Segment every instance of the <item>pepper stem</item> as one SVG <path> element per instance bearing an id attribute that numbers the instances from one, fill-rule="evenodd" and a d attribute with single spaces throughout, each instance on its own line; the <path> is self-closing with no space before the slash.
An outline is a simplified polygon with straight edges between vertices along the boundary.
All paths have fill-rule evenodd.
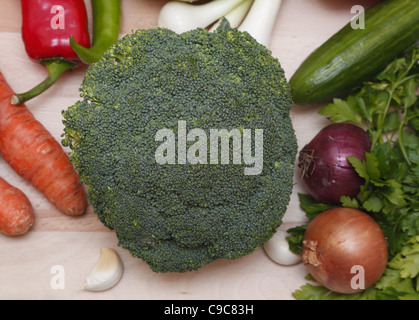
<path id="1" fill-rule="evenodd" d="M 73 68 L 81 62 L 77 61 L 72 61 L 61 58 L 54 58 L 50 59 L 43 59 L 39 62 L 46 67 L 48 72 L 47 78 L 35 87 L 26 92 L 18 94 L 13 95 L 11 101 L 12 105 L 21 105 L 27 101 L 37 96 L 45 91 L 52 86 L 65 71 Z"/>
<path id="2" fill-rule="evenodd" d="M 74 40 L 73 36 L 71 36 L 70 39 L 70 45 L 73 50 L 78 56 L 83 63 L 87 64 L 91 64 L 99 60 L 102 55 L 103 51 L 101 47 L 100 46 L 96 46 L 88 48 L 85 47 L 79 44 Z"/>

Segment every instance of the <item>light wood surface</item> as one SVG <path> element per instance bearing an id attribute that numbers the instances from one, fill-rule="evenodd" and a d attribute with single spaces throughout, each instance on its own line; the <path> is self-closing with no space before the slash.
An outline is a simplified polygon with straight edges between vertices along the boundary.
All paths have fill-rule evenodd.
<path id="1" fill-rule="evenodd" d="M 306 282 L 304 276 L 308 273 L 302 263 L 292 266 L 280 266 L 269 259 L 262 248 L 247 256 L 233 261 L 216 261 L 197 271 L 183 274 L 154 274 L 145 263 L 130 256 L 128 252 L 118 247 L 115 234 L 104 227 L 98 220 L 90 207 L 85 215 L 77 218 L 65 216 L 49 204 L 42 195 L 16 174 L 4 161 L 0 158 L 0 176 L 26 193 L 35 209 L 36 221 L 30 232 L 18 238 L 11 238 L 0 234 L 0 299 L 226 299 L 293 299 L 292 293 Z M 325 0 L 283 0 L 269 47 L 281 63 L 288 79 L 292 75 L 304 58 L 354 17 L 350 10 L 353 5 L 362 5 L 366 8 L 377 1 L 371 0 L 349 0 L 345 1 Z M 20 0 L 0 0 L 0 69 L 15 92 L 25 91 L 42 80 L 46 75 L 43 67 L 33 62 L 27 57 L 20 33 L 21 23 Z M 40 96 L 27 103 L 37 119 L 60 141 L 63 128 L 61 111 L 75 102 L 79 97 L 78 89 L 86 70 L 82 67 L 61 77 L 53 87 Z M 120 282 L 113 288 L 104 292 L 88 292 L 81 290 L 81 286 L 98 259 L 102 246 L 117 249 L 124 264 L 124 273 Z M 159 10 L 166 1 L 162 0 L 122 0 L 122 15 L 121 36 L 134 29 L 156 27 Z M 291 114 L 300 149 L 328 122 L 317 114 L 318 107 L 305 107 L 294 105 Z M 296 169 L 294 189 L 288 209 L 284 218 L 285 222 L 303 222 L 305 218 L 299 206 L 297 193 L 305 192 Z M 59 265 L 65 273 L 65 289 L 54 289 L 51 285 L 54 276 L 50 268 Z M 86 1 L 88 12 L 91 18 L 90 1 Z"/>

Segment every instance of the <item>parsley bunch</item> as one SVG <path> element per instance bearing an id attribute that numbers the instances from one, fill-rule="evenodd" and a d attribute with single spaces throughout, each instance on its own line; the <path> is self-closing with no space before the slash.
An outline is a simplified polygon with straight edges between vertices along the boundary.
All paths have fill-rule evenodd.
<path id="1" fill-rule="evenodd" d="M 356 198 L 341 197 L 342 206 L 355 208 L 371 214 L 380 225 L 387 238 L 389 250 L 389 263 L 385 273 L 375 286 L 357 294 L 343 296 L 352 299 L 419 299 L 419 216 L 419 84 L 419 47 L 413 46 L 402 56 L 397 58 L 372 80 L 357 88 L 345 99 L 337 98 L 319 110 L 320 114 L 326 116 L 333 122 L 350 122 L 360 125 L 369 133 L 372 147 L 363 161 L 353 157 L 347 158 L 365 182 Z M 341 294 L 331 293 L 325 288 L 307 284 L 293 294 L 301 299 L 343 298 Z M 309 196 L 300 194 L 300 203 L 310 219 L 331 206 L 317 203 Z M 304 233 L 305 225 L 289 230 L 292 236 L 289 240 L 291 249 L 297 252 Z"/>

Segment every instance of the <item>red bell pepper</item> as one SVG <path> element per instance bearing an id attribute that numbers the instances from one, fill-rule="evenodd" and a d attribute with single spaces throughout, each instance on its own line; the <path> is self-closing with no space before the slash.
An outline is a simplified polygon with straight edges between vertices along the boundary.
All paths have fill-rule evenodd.
<path id="1" fill-rule="evenodd" d="M 21 0 L 22 20 L 22 37 L 27 54 L 31 59 L 40 63 L 46 67 L 48 72 L 48 77 L 41 83 L 32 89 L 24 93 L 14 95 L 11 102 L 16 105 L 20 105 L 43 92 L 55 83 L 64 71 L 72 69 L 82 63 L 70 45 L 70 36 L 80 43 L 87 47 L 90 47 L 90 38 L 88 30 L 88 19 L 85 5 L 83 0 Z"/>

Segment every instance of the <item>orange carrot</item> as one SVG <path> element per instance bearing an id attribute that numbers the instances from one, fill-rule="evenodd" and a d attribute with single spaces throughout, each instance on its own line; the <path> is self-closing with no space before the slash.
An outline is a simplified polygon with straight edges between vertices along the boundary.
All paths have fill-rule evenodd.
<path id="1" fill-rule="evenodd" d="M 86 196 L 78 175 L 64 150 L 50 133 L 33 115 L 24 105 L 15 106 L 10 103 L 13 93 L 0 70 L 0 153 L 6 162 L 21 176 L 28 181 L 37 189 L 44 194 L 47 199 L 60 210 L 69 215 L 80 215 L 84 213 L 87 203 Z"/>
<path id="2" fill-rule="evenodd" d="M 34 220 L 34 213 L 33 208 L 28 198 L 22 191 L 11 185 L 6 181 L 0 177 L 0 232 L 9 236 L 16 236 L 25 234 L 33 224 Z"/>

